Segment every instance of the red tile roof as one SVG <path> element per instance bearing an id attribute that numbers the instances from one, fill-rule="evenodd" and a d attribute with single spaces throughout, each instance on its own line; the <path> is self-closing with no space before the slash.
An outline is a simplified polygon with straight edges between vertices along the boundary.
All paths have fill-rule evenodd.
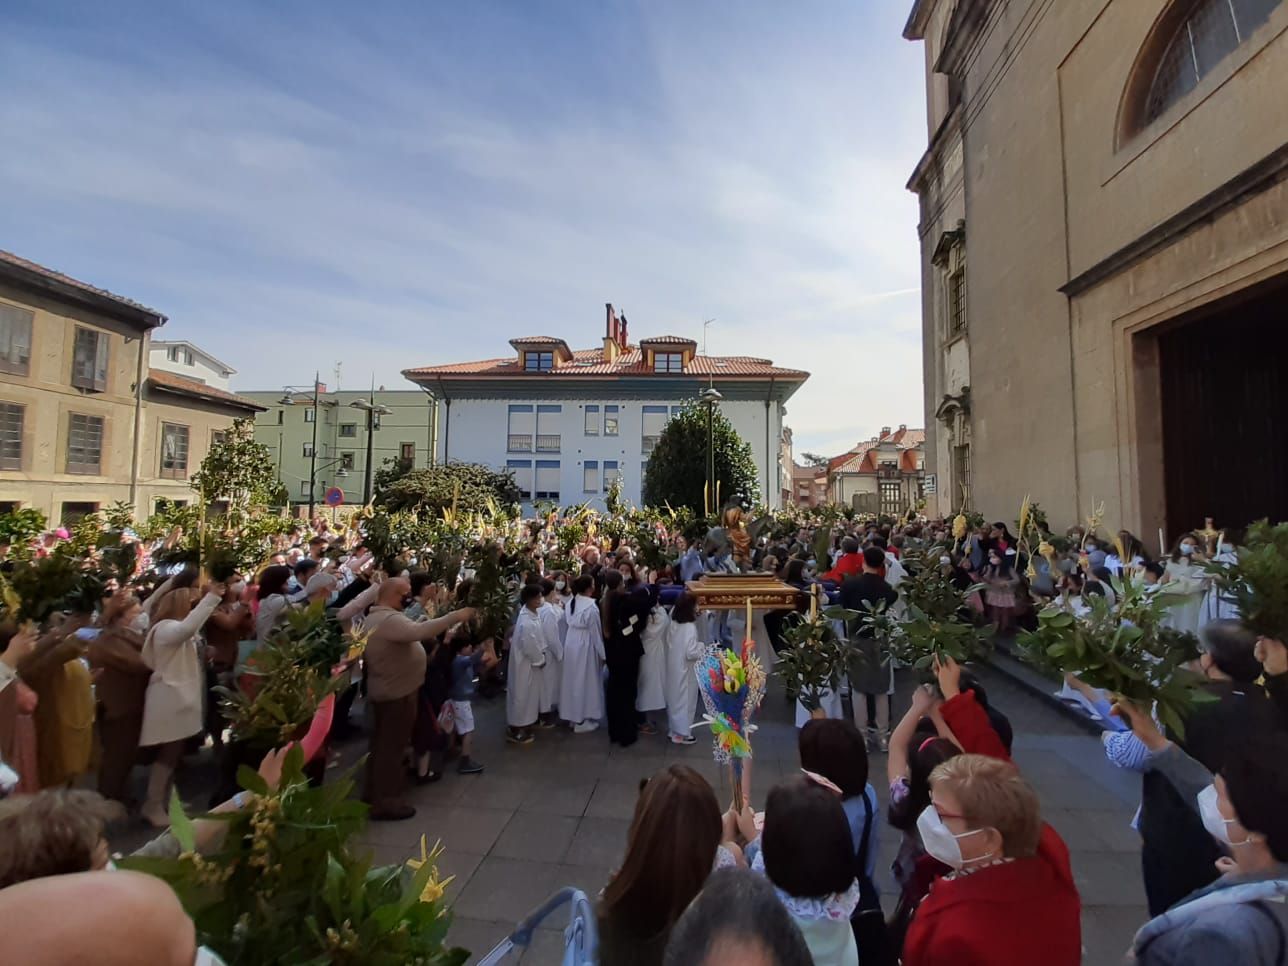
<path id="1" fill-rule="evenodd" d="M 684 337 L 669 335 L 657 336 L 639 340 L 641 346 L 658 344 L 673 345 L 692 345 L 696 346 L 696 340 Z"/>
<path id="2" fill-rule="evenodd" d="M 156 369 L 149 369 L 148 380 L 151 385 L 161 390 L 221 404 L 254 412 L 267 411 L 265 407 L 251 400 L 212 386 L 165 371 Z"/>
<path id="3" fill-rule="evenodd" d="M 536 378 L 555 377 L 572 378 L 608 376 L 671 376 L 679 374 L 655 373 L 643 360 L 643 355 L 637 347 L 631 347 L 611 362 L 605 361 L 601 349 L 575 350 L 570 361 L 555 365 L 552 369 L 539 372 L 525 371 L 514 357 L 508 357 L 470 362 L 406 369 L 402 375 L 412 380 L 429 377 L 505 378 L 510 377 Z M 694 357 L 685 369 L 684 375 L 751 378 L 778 378 L 802 381 L 808 377 L 808 372 L 774 366 L 768 359 L 744 356 L 716 357 L 698 355 Z"/>
<path id="4" fill-rule="evenodd" d="M 49 282 L 60 284 L 92 297 L 114 303 L 155 317 L 149 326 L 158 326 L 164 324 L 166 317 L 156 310 L 135 301 L 89 284 L 6 251 L 0 249 L 0 266 L 6 266 Z"/>
<path id="5" fill-rule="evenodd" d="M 510 340 L 512 345 L 557 345 L 564 344 L 564 340 L 555 337 L 542 335 L 517 338 Z"/>
<path id="6" fill-rule="evenodd" d="M 900 452 L 900 461 L 903 469 L 907 471 L 916 471 L 916 465 L 914 450 L 925 443 L 925 429 L 908 429 L 905 425 L 892 432 L 887 429 L 875 437 L 857 444 L 849 451 L 831 459 L 828 465 L 829 472 L 865 473 L 877 471 L 875 449 L 882 444 L 894 444 Z M 908 456 L 912 457 L 909 464 Z"/>

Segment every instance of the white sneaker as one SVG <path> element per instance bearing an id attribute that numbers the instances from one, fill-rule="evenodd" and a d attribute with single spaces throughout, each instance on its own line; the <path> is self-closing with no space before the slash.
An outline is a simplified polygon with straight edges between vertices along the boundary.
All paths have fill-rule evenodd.
<path id="1" fill-rule="evenodd" d="M 599 726 L 598 722 L 592 719 L 587 719 L 573 726 L 573 732 L 579 734 L 589 733 L 597 730 Z"/>
<path id="2" fill-rule="evenodd" d="M 671 735 L 670 739 L 673 744 L 682 745 L 691 745 L 695 744 L 697 739 L 693 735 L 685 736 Z"/>

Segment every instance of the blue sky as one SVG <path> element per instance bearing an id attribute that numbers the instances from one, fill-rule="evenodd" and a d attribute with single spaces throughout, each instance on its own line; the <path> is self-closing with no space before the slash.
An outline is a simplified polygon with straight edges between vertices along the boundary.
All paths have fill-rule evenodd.
<path id="1" fill-rule="evenodd" d="M 709 317 L 712 354 L 757 354 L 815 374 L 788 406 L 798 448 L 839 452 L 886 424 L 922 424 L 916 199 L 903 187 L 926 142 L 920 48 L 900 38 L 910 0 L 601 0 L 474 0 L 452 3 L 223 2 L 206 4 L 8 0 L 0 10 L 1 247 L 156 307 L 171 317 L 162 337 L 191 339 L 238 369 L 237 389 L 275 389 L 342 365 L 341 385 L 402 387 L 401 368 L 504 355 L 511 336 L 551 333 L 580 348 L 598 344 L 607 300 L 628 312 L 633 334 L 700 334 Z"/>

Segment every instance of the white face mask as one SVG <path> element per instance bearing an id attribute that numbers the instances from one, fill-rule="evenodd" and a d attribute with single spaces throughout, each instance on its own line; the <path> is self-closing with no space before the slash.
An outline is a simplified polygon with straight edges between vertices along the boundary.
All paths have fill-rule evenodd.
<path id="1" fill-rule="evenodd" d="M 1209 784 L 1196 797 L 1197 802 L 1204 827 L 1214 839 L 1226 846 L 1235 847 L 1246 845 L 1252 841 L 1251 835 L 1240 842 L 1232 842 L 1229 836 L 1229 825 L 1237 821 L 1236 819 L 1227 819 L 1221 814 L 1218 804 L 1218 793 L 1214 784 Z"/>
<path id="2" fill-rule="evenodd" d="M 238 581 L 228 586 L 230 590 L 235 596 L 239 597 L 243 594 L 246 588 L 246 584 L 245 581 Z"/>
<path id="3" fill-rule="evenodd" d="M 560 591 L 564 590 L 566 585 L 564 581 L 560 580 L 555 582 L 555 586 L 556 590 Z"/>
<path id="4" fill-rule="evenodd" d="M 960 870 L 966 863 L 957 840 L 986 831 L 979 829 L 956 835 L 945 825 L 933 805 L 929 805 L 920 814 L 917 821 L 918 830 L 926 852 L 934 858 L 956 870 Z M 994 854 L 990 852 L 985 855 L 974 858 L 972 862 L 989 858 Z"/>
<path id="5" fill-rule="evenodd" d="M 216 953 L 204 946 L 199 946 L 196 951 L 194 961 L 194 966 L 225 966 L 225 961 Z"/>
<path id="6" fill-rule="evenodd" d="M 1181 555 L 1190 556 L 1195 552 L 1195 545 L 1189 543 L 1185 543 L 1180 546 Z"/>
<path id="7" fill-rule="evenodd" d="M 148 614 L 141 611 L 133 620 L 131 625 L 134 630 L 141 633 L 145 633 L 149 628 L 150 623 Z"/>

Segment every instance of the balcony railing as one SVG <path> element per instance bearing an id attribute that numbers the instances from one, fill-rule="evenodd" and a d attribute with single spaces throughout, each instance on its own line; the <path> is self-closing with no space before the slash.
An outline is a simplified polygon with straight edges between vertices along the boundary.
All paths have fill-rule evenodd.
<path id="1" fill-rule="evenodd" d="M 561 444 L 561 436 L 557 434 L 536 435 L 536 452 L 559 452 Z"/>
<path id="2" fill-rule="evenodd" d="M 530 435 L 514 435 L 512 434 L 508 436 L 508 443 L 507 448 L 509 452 L 532 452 L 533 448 L 533 437 Z"/>
<path id="3" fill-rule="evenodd" d="M 660 440 L 660 436 L 656 435 L 646 435 L 642 437 L 642 444 L 641 449 L 643 454 L 647 455 L 652 453 Z"/>

